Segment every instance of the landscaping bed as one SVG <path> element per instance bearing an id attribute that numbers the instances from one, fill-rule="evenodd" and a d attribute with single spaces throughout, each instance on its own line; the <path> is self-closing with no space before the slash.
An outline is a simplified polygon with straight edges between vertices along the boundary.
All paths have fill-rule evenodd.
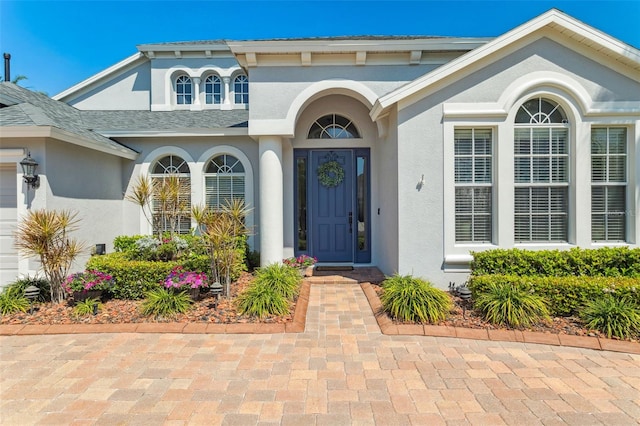
<path id="1" fill-rule="evenodd" d="M 515 328 L 493 324 L 483 318 L 479 312 L 473 309 L 471 303 L 463 300 L 456 296 L 451 296 L 453 301 L 453 308 L 450 312 L 447 319 L 432 325 L 436 325 L 474 329 L 497 330 L 511 330 Z M 577 336 L 585 336 L 597 338 L 606 338 L 604 334 L 595 330 L 590 330 L 584 326 L 578 318 L 573 316 L 566 317 L 551 317 L 551 320 L 547 322 L 540 322 L 526 328 L 519 328 L 517 330 L 538 332 L 554 334 L 561 334 Z M 372 284 L 372 287 L 378 296 L 382 295 L 383 290 L 380 285 Z M 397 325 L 406 324 L 417 324 L 414 322 L 403 322 L 391 318 L 392 322 Z M 626 339 L 627 341 L 636 342 L 640 342 L 640 339 Z M 612 339 L 621 340 L 613 336 Z"/>
<path id="2" fill-rule="evenodd" d="M 68 302 L 58 303 L 45 303 L 35 304 L 33 313 L 25 312 L 20 312 L 0 317 L 0 324 L 41 324 L 45 325 L 58 324 L 108 324 L 131 323 L 219 323 L 223 324 L 242 323 L 284 323 L 292 321 L 295 308 L 294 304 L 289 315 L 279 316 L 270 316 L 260 319 L 239 314 L 235 304 L 235 297 L 249 285 L 254 277 L 248 273 L 242 273 L 239 279 L 232 284 L 232 297 L 228 299 L 222 297 L 216 307 L 214 297 L 206 293 L 201 296 L 200 300 L 194 302 L 187 312 L 169 317 L 162 317 L 146 316 L 141 313 L 140 305 L 144 302 L 140 300 L 125 300 L 113 299 L 105 301 L 97 315 L 74 316 L 73 308 Z"/>

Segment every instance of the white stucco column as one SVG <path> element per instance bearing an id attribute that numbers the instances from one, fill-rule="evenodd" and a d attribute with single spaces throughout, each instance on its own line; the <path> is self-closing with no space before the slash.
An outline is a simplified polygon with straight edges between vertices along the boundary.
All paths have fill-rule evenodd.
<path id="1" fill-rule="evenodd" d="M 223 100 L 220 108 L 224 110 L 231 109 L 230 90 L 230 77 L 222 77 L 222 79 L 224 87 L 224 95 Z"/>
<path id="2" fill-rule="evenodd" d="M 260 215 L 259 225 L 261 266 L 281 262 L 283 257 L 283 179 L 282 156 L 282 139 L 278 136 L 260 136 L 259 143 Z"/>
<path id="3" fill-rule="evenodd" d="M 193 102 L 190 107 L 191 110 L 201 110 L 202 106 L 200 98 L 200 87 L 201 79 L 198 77 L 194 77 L 193 79 L 192 77 L 194 93 L 193 94 Z"/>

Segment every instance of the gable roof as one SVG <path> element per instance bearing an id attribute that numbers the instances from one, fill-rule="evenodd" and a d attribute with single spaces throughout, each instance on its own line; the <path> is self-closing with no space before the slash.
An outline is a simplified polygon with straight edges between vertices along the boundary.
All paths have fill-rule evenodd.
<path id="1" fill-rule="evenodd" d="M 99 151 L 134 160 L 137 156 L 137 152 L 89 129 L 83 119 L 81 112 L 75 108 L 64 103 L 52 99 L 44 95 L 18 86 L 9 82 L 1 82 L 0 87 L 0 103 L 7 106 L 0 109 L 0 125 L 2 136 L 45 137 L 51 137 Z M 24 128 L 28 128 L 26 132 Z"/>
<path id="2" fill-rule="evenodd" d="M 550 28 L 610 58 L 616 63 L 626 66 L 633 73 L 640 76 L 640 54 L 639 50 L 616 39 L 567 15 L 556 9 L 552 9 L 547 12 L 510 31 L 482 46 L 475 49 L 405 85 L 379 98 L 372 108 L 370 115 L 374 121 L 386 115 L 392 105 L 402 101 L 412 103 L 409 98 L 433 87 L 447 79 L 456 75 L 502 50 L 545 28 Z"/>

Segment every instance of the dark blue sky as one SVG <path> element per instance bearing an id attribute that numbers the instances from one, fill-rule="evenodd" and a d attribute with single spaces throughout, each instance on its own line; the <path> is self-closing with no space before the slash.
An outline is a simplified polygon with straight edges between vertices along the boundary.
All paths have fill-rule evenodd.
<path id="1" fill-rule="evenodd" d="M 479 36 L 497 36 L 554 7 L 635 47 L 640 47 L 640 1 L 454 1 L 242 1 L 238 0 L 210 1 L 17 1 L 0 0 L 0 51 L 12 53 L 12 78 L 19 74 L 28 76 L 23 86 L 54 95 L 135 53 L 137 44 L 157 42 L 222 39 L 250 39 L 352 35 L 422 35 L 468 37 Z"/>

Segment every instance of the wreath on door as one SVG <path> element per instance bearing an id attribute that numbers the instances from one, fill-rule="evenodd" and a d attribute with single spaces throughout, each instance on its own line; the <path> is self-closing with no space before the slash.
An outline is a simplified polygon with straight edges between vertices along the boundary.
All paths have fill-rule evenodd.
<path id="1" fill-rule="evenodd" d="M 343 167 L 336 161 L 332 160 L 333 161 L 328 161 L 319 166 L 317 172 L 320 183 L 325 187 L 330 188 L 338 186 L 343 181 L 345 172 Z"/>

